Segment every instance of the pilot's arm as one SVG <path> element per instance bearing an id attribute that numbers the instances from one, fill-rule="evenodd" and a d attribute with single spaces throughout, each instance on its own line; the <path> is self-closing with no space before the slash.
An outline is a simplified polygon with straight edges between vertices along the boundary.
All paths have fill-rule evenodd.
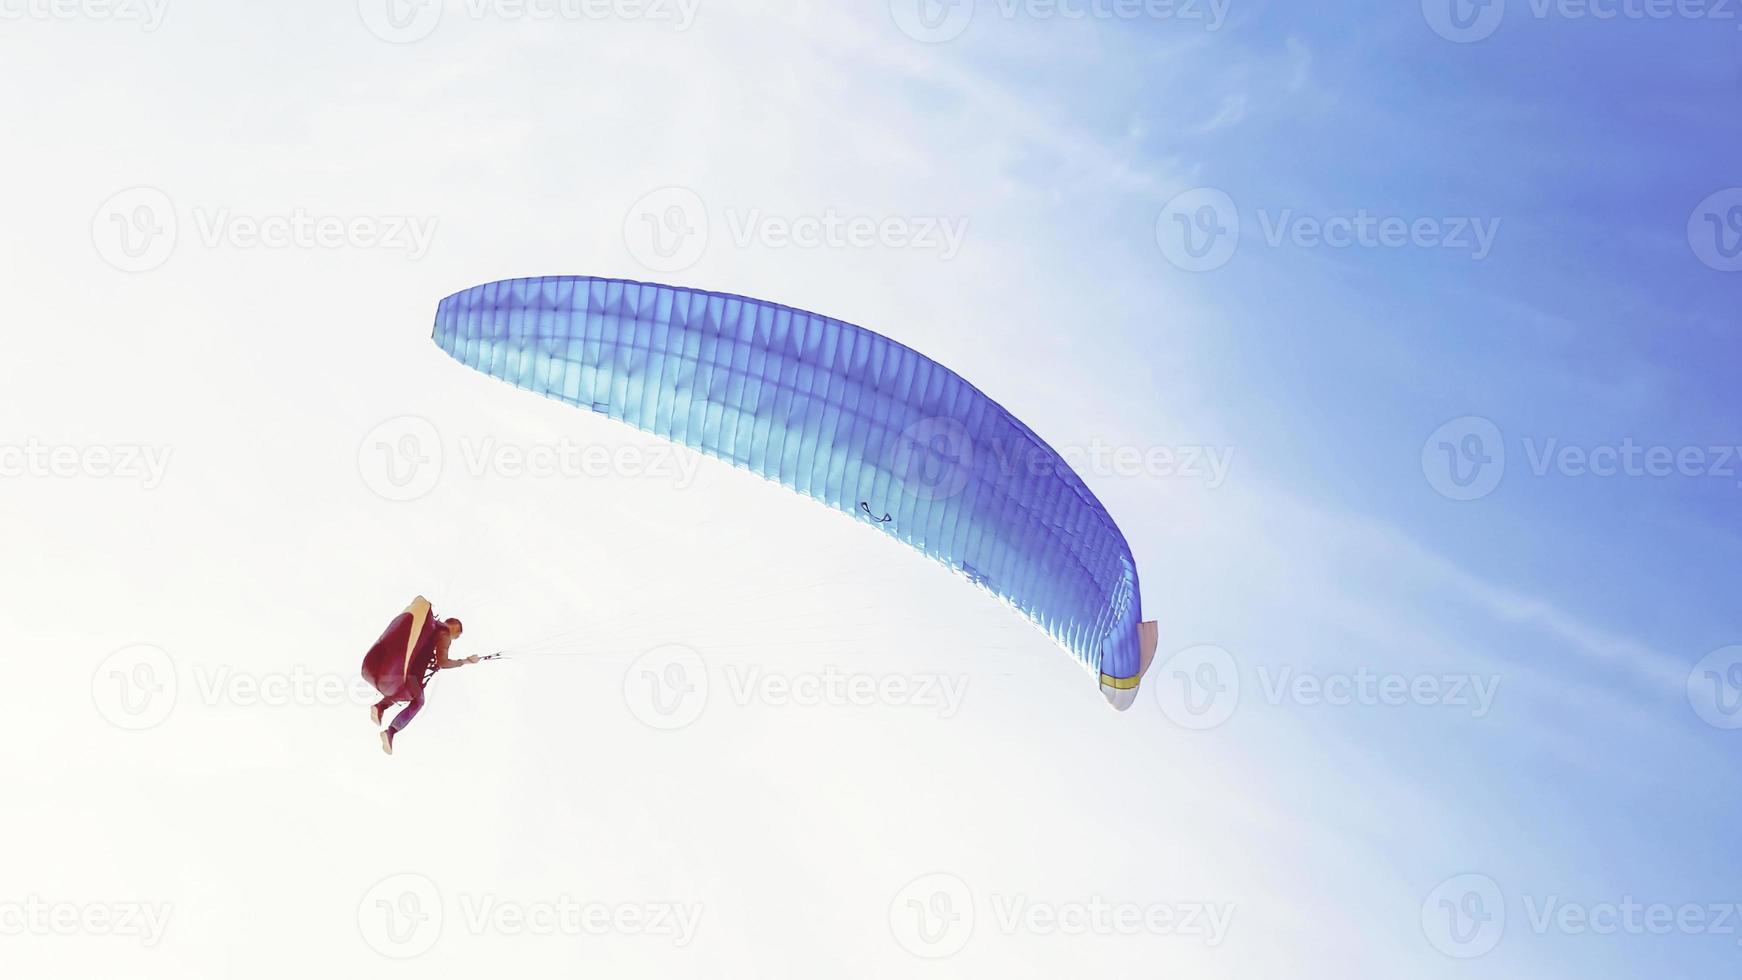
<path id="1" fill-rule="evenodd" d="M 449 659 L 448 652 L 454 637 L 445 626 L 438 629 L 435 643 L 436 665 L 438 669 L 449 669 L 464 665 L 477 663 L 480 659 L 475 655 L 460 659 Z"/>

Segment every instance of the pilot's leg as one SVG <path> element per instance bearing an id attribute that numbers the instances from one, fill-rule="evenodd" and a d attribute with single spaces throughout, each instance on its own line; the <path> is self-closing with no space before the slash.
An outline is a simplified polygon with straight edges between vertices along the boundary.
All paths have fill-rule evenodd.
<path id="1" fill-rule="evenodd" d="M 388 728 L 381 732 L 381 741 L 384 752 L 391 755 L 393 751 L 393 743 L 396 735 L 412 721 L 424 705 L 423 695 L 420 691 L 417 696 L 404 708 L 397 713 Z"/>
<path id="2" fill-rule="evenodd" d="M 409 725 L 423 707 L 425 702 L 421 691 L 408 705 L 397 713 L 389 726 L 390 730 L 396 733 Z"/>

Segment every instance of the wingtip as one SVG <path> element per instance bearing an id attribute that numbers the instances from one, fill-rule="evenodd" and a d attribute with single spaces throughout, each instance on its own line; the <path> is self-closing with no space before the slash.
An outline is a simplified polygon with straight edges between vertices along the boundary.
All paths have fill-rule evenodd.
<path id="1" fill-rule="evenodd" d="M 1158 644 L 1158 621 L 1143 621 L 1138 626 L 1140 657 L 1138 672 L 1133 678 L 1113 678 L 1103 673 L 1100 686 L 1104 697 L 1115 710 L 1124 712 L 1135 702 L 1142 678 L 1152 663 Z"/>
<path id="2" fill-rule="evenodd" d="M 1136 686 L 1121 688 L 1102 683 L 1101 690 L 1108 703 L 1116 710 L 1122 712 L 1128 709 L 1135 701 L 1138 689 Z"/>

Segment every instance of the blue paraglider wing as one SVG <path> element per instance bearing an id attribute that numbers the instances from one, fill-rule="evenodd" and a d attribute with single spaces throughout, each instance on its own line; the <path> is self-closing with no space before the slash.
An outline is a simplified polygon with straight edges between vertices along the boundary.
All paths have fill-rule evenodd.
<path id="1" fill-rule="evenodd" d="M 1128 706 L 1154 646 L 1153 624 L 1140 624 L 1138 581 L 1131 552 L 1114 521 L 1067 463 L 1020 421 L 953 371 L 892 340 L 846 322 L 748 298 L 684 288 L 591 277 L 544 277 L 493 282 L 460 292 L 440 302 L 433 335 L 438 346 L 466 365 L 521 387 L 604 415 L 742 467 L 849 515 L 950 567 L 1023 613 L 1092 671 L 1115 706 Z"/>

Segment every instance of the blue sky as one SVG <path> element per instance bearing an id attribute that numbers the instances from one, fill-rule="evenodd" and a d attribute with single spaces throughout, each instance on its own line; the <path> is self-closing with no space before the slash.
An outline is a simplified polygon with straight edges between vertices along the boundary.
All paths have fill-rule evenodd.
<path id="1" fill-rule="evenodd" d="M 429 977 L 580 969 L 616 976 L 1728 976 L 1742 925 L 1596 936 L 1542 912 L 1598 913 L 1631 899 L 1690 915 L 1736 904 L 1737 731 L 1688 696 L 1742 639 L 1735 609 L 1742 409 L 1733 393 L 1738 285 L 1722 223 L 1741 202 L 1735 105 L 1742 74 L 1736 17 L 1607 18 L 1511 1 L 1479 41 L 1447 40 L 1430 3 L 1228 4 L 1217 19 L 1053 16 L 1046 5 L 933 8 L 953 36 L 915 39 L 912 3 L 829 8 L 773 0 L 589 17 L 532 18 L 503 3 L 411 7 L 170 4 L 148 26 L 88 7 L 0 22 L 0 79 L 34 96 L 0 105 L 13 144 L 0 249 L 12 311 L 0 373 L 0 448 L 146 449 L 162 472 L 6 470 L 0 485 L 14 559 L 0 566 L 0 642 L 20 656 L 0 703 L 0 762 L 9 774 L 0 954 L 30 975 L 221 976 L 244 960 L 263 978 L 329 970 Z M 1130 537 L 1162 649 L 1137 706 L 1116 716 L 1066 655 L 944 571 L 712 460 L 666 461 L 646 438 L 466 372 L 428 342 L 437 299 L 493 278 L 562 273 L 625 276 L 749 294 L 865 324 L 953 366 L 1059 446 L 1220 453 L 1224 476 L 1112 468 L 1084 475 Z M 446 678 L 396 757 L 384 758 L 349 692 L 263 696 L 248 685 L 345 684 L 383 622 L 420 591 L 468 622 L 468 641 L 527 655 Z M 531 911 L 563 894 L 624 910 L 700 909 L 694 935 L 525 935 L 475 911 L 489 901 Z M 170 911 L 156 940 L 11 925 L 32 896 L 98 911 L 146 902 Z M 1549 445 L 1696 452 L 1701 475 L 1600 477 L 1533 461 Z M 775 233 L 832 215 L 965 228 L 961 241 L 792 246 Z M 794 703 L 779 686 L 841 676 L 964 685 L 960 702 Z M 1095 900 L 1178 914 L 1232 910 L 1226 933 L 1047 929 Z M 572 443 L 657 462 L 652 472 L 527 474 L 509 457 Z M 1448 244 L 1334 248 L 1311 239 L 1323 221 L 1399 218 Z M 1176 214 L 1240 227 L 1214 269 L 1184 269 Z M 1504 475 L 1467 500 L 1440 461 L 1473 435 Z M 1366 676 L 1427 687 L 1400 703 L 1327 703 L 1313 688 Z M 408 439 L 441 461 L 411 495 L 384 477 L 376 450 Z M 672 204 L 708 226 L 667 262 L 636 231 Z M 249 231 L 302 214 L 343 221 L 336 241 L 259 245 Z M 650 708 L 672 670 L 706 694 L 677 719 Z M 118 230 L 143 214 L 171 249 L 132 255 Z M 1440 902 L 1506 918 L 1499 941 Z M 386 929 L 409 895 L 442 914 Z M 957 912 L 933 943 L 914 908 Z"/>
<path id="2" fill-rule="evenodd" d="M 1713 871 L 1734 861 L 1734 845 L 1718 829 L 1735 806 L 1737 786 L 1723 762 L 1734 743 L 1694 721 L 1680 692 L 1642 677 L 1733 642 L 1735 616 L 1722 600 L 1737 562 L 1734 477 L 1614 478 L 1532 473 L 1528 454 L 1551 439 L 1574 445 L 1724 446 L 1739 419 L 1725 378 L 1735 359 L 1733 281 L 1696 260 L 1684 231 L 1691 209 L 1735 180 L 1736 128 L 1719 117 L 1738 84 L 1735 25 L 1532 20 L 1514 4 L 1499 32 L 1483 43 L 1453 46 L 1422 27 L 1414 10 L 1267 11 L 1229 29 L 1210 62 L 1311 64 L 1294 91 L 1229 86 L 1250 108 L 1242 123 L 1182 142 L 1158 136 L 1151 149 L 1194 161 L 1193 183 L 1223 187 L 1248 210 L 1292 208 L 1309 215 L 1351 213 L 1489 218 L 1502 224 L 1487 259 L 1421 250 L 1250 250 L 1186 288 L 1221 314 L 1193 365 L 1215 379 L 1214 409 L 1268 478 L 1327 509 L 1360 514 L 1485 584 L 1500 602 L 1540 606 L 1517 617 L 1548 629 L 1509 629 L 1492 605 L 1479 620 L 1445 591 L 1407 597 L 1417 614 L 1470 646 L 1541 677 L 1543 694 L 1500 726 L 1434 732 L 1396 726 L 1379 743 L 1407 772 L 1483 800 L 1493 825 L 1484 847 L 1547 860 L 1517 885 L 1576 891 L 1582 883 L 1641 894 L 1722 888 Z M 1438 497 L 1422 479 L 1421 434 L 1460 415 L 1490 418 L 1506 436 L 1507 476 L 1492 496 L 1462 504 Z M 1643 948 L 1539 939 L 1585 973 L 1624 975 L 1672 962 L 1691 973 L 1734 957 L 1721 943 L 1646 943 Z M 1638 717 L 1634 724 L 1554 702 L 1554 691 L 1601 690 Z M 1569 757 L 1520 743 L 1519 733 L 1543 725 L 1578 744 Z"/>

